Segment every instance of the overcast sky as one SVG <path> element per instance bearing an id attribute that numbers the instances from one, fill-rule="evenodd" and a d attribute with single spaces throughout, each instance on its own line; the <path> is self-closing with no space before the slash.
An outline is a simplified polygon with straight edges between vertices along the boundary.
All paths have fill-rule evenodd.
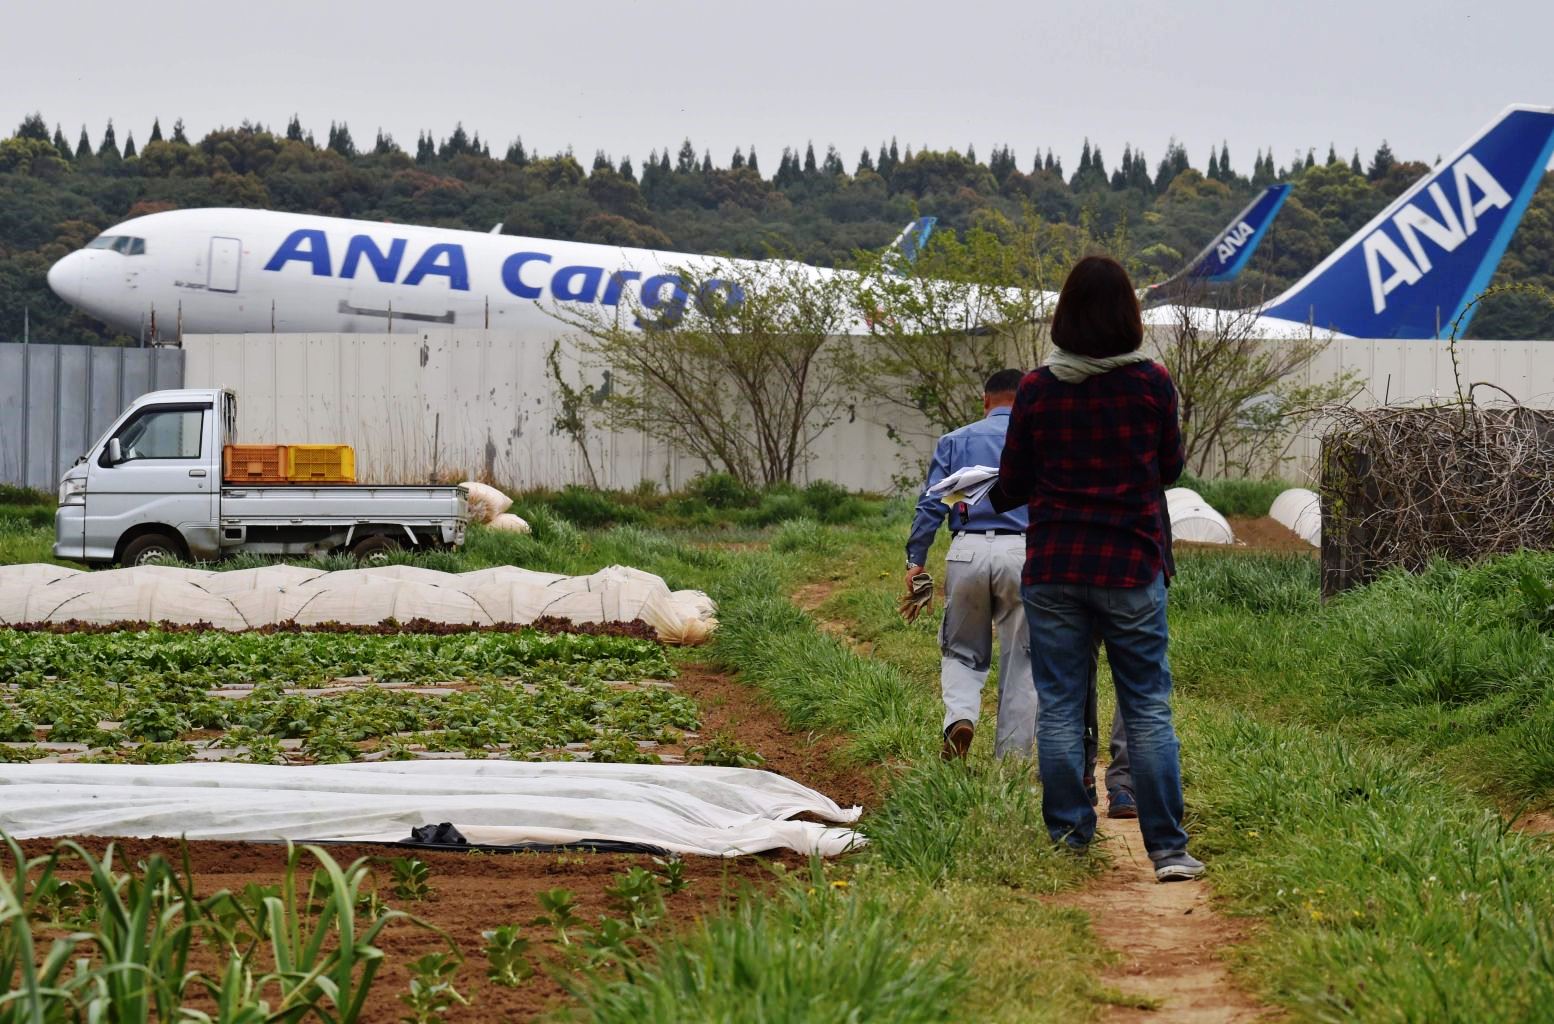
<path id="1" fill-rule="evenodd" d="M 515 135 L 546 154 L 571 146 L 585 164 L 597 148 L 636 160 L 688 137 L 723 167 L 735 146 L 757 146 L 765 174 L 775 171 L 782 146 L 837 145 L 851 171 L 860 149 L 896 135 L 903 147 L 974 147 L 984 160 L 995 144 L 1010 143 L 1024 169 L 1036 148 L 1052 146 L 1072 173 L 1084 136 L 1101 145 L 1110 168 L 1129 142 L 1155 162 L 1175 135 L 1201 168 L 1211 146 L 1228 139 L 1234 168 L 1246 174 L 1256 149 L 1273 145 L 1280 164 L 1309 146 L 1368 156 L 1385 137 L 1400 158 L 1430 159 L 1448 152 L 1508 103 L 1554 104 L 1554 1 L 1385 0 L 1211 3 L 1206 0 L 1047 4 L 980 0 L 860 2 L 519 2 L 515 0 L 219 3 L 166 0 L 68 2 L 7 5 L 0 133 L 36 109 L 74 141 L 84 122 L 95 146 L 108 119 L 143 145 L 153 117 L 184 119 L 191 136 L 250 118 L 280 130 L 294 111 L 323 143 L 330 120 L 346 120 L 359 147 L 381 126 L 411 151 L 419 129 L 445 136 L 459 119 L 500 153 Z"/>

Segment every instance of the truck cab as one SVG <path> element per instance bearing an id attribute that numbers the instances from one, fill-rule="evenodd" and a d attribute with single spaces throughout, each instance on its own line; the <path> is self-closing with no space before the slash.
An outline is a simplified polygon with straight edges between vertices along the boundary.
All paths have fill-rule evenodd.
<path id="1" fill-rule="evenodd" d="M 452 547 L 462 543 L 468 516 L 464 488 L 374 485 L 223 485 L 222 450 L 236 436 L 237 396 L 226 388 L 155 391 L 135 400 L 61 480 L 54 556 L 89 563 L 138 564 L 163 560 L 210 561 L 238 552 L 280 555 L 316 555 L 349 550 L 362 558 L 400 548 Z"/>

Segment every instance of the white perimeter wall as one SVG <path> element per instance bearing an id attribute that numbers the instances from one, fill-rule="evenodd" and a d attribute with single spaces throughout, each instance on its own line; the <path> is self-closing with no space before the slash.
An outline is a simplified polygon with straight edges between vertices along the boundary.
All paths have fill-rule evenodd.
<path id="1" fill-rule="evenodd" d="M 484 477 L 520 489 L 589 481 L 573 439 L 554 430 L 556 391 L 546 369 L 546 353 L 564 331 L 522 333 L 476 330 L 442 330 L 394 334 L 186 335 L 186 387 L 233 387 L 239 394 L 239 438 L 252 443 L 347 443 L 355 447 L 360 480 L 425 481 L 432 473 Z M 831 479 L 855 489 L 888 491 L 896 474 L 921 475 L 932 440 L 921 424 L 902 423 L 899 412 L 861 405 L 820 438 L 804 479 Z M 1455 394 L 1451 355 L 1446 342 L 1352 340 L 1333 343 L 1303 375 L 1312 382 L 1330 378 L 1341 369 L 1353 370 L 1362 388 L 1356 405 L 1409 404 Z M 590 415 L 590 455 L 602 487 L 628 489 L 645 480 L 674 488 L 706 469 L 701 463 L 630 431 L 613 429 L 602 412 Z M 1529 406 L 1554 407 L 1554 342 L 1471 341 L 1458 346 L 1464 381 L 1495 383 Z M 1316 460 L 1319 441 L 1313 436 L 1295 438 L 1283 476 L 1302 481 Z M 599 368 L 580 366 L 563 340 L 562 371 L 572 385 L 604 383 Z M 886 422 L 911 439 L 905 444 L 890 439 Z M 1483 387 L 1476 393 L 1481 401 L 1504 397 Z"/>

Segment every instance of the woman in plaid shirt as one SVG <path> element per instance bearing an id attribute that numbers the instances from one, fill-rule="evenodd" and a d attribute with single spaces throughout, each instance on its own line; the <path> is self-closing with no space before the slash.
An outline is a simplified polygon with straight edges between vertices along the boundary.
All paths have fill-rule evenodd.
<path id="1" fill-rule="evenodd" d="M 1001 461 L 1000 488 L 1010 499 L 1027 501 L 1030 520 L 1022 582 L 1039 708 L 1037 742 L 1045 821 L 1054 840 L 1083 850 L 1093 838 L 1097 820 L 1083 783 L 1083 719 L 1093 635 L 1104 639 L 1127 737 L 1142 836 L 1160 881 L 1197 878 L 1204 866 L 1186 852 L 1178 742 L 1172 722 L 1166 605 L 1169 541 L 1164 524 L 1163 492 L 1183 471 L 1177 395 L 1167 370 L 1138 351 L 1144 333 L 1134 287 L 1122 265 L 1106 257 L 1089 257 L 1077 263 L 1064 284 L 1052 321 L 1053 352 L 1044 366 L 1024 376 L 1017 393 Z"/>

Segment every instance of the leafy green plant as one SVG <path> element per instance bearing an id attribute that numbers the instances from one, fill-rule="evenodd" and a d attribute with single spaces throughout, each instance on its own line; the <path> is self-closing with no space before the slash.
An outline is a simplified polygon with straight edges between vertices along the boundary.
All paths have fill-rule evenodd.
<path id="1" fill-rule="evenodd" d="M 613 917 L 601 916 L 597 924 L 583 931 L 579 944 L 586 962 L 589 966 L 596 967 L 629 962 L 636 956 L 630 945 L 630 940 L 641 930 L 629 923 Z"/>
<path id="2" fill-rule="evenodd" d="M 757 768 L 765 763 L 765 758 L 752 747 L 737 739 L 732 732 L 725 730 L 716 733 L 704 743 L 688 747 L 686 753 L 690 762 L 708 765 L 750 768 Z"/>
<path id="3" fill-rule="evenodd" d="M 497 984 L 507 987 L 517 987 L 534 975 L 535 971 L 528 955 L 530 940 L 523 936 L 519 925 L 508 925 L 481 932 L 485 941 L 484 952 L 488 962 L 487 977 Z"/>
<path id="4" fill-rule="evenodd" d="M 642 931 L 660 920 L 667 913 L 658 879 L 650 872 L 640 867 L 633 867 L 624 873 L 615 875 L 612 884 L 604 890 L 610 906 L 626 916 L 634 929 Z"/>
<path id="5" fill-rule="evenodd" d="M 412 857 L 397 857 L 388 861 L 392 875 L 392 890 L 397 898 L 413 901 L 423 901 L 432 894 L 430 882 L 431 874 L 429 866 L 422 860 Z"/>
<path id="6" fill-rule="evenodd" d="M 588 745 L 595 762 L 656 764 L 661 762 L 661 758 L 652 752 L 640 749 L 632 738 L 624 733 L 610 732 L 593 739 Z"/>
<path id="7" fill-rule="evenodd" d="M 686 876 L 686 866 L 683 858 L 675 856 L 665 858 L 655 857 L 653 862 L 660 872 L 656 877 L 666 895 L 672 895 L 684 890 L 689 884 L 689 880 Z"/>
<path id="8" fill-rule="evenodd" d="M 581 919 L 577 916 L 575 896 L 568 888 L 555 888 L 538 893 L 537 900 L 543 912 L 530 923 L 537 926 L 550 928 L 554 933 L 556 942 L 563 946 L 571 945 L 571 932 L 581 924 Z"/>
<path id="9" fill-rule="evenodd" d="M 434 1024 L 442 1019 L 444 1014 L 455 1005 L 468 1005 L 468 1000 L 454 988 L 452 977 L 459 967 L 459 961 L 448 952 L 423 955 L 409 965 L 411 976 L 408 991 L 400 996 L 400 1000 L 410 1011 L 409 1015 L 401 1018 L 402 1024 Z"/>

